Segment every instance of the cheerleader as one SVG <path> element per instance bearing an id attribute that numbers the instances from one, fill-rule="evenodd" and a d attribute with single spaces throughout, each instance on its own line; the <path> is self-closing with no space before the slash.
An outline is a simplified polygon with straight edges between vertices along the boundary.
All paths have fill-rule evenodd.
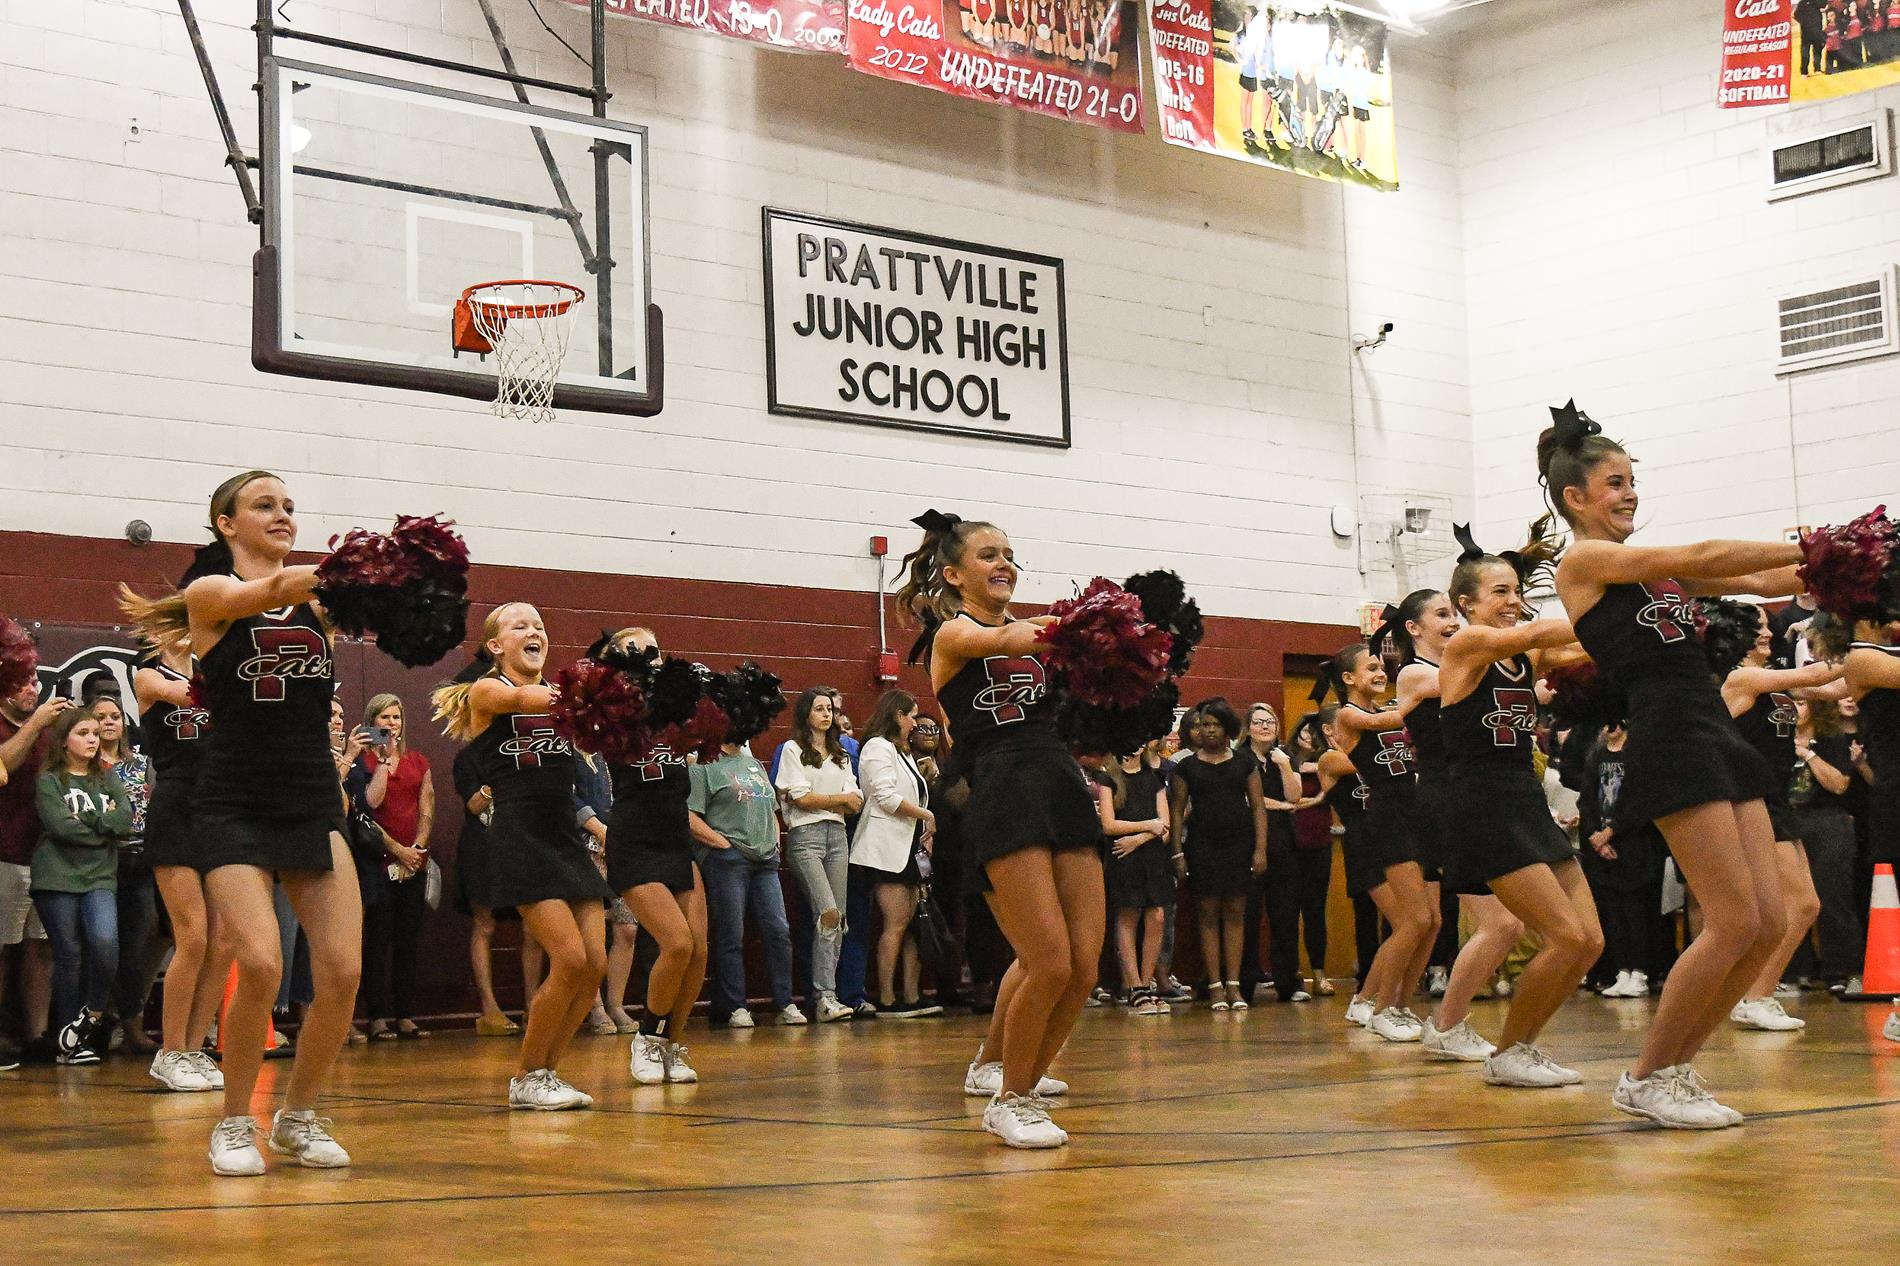
<path id="1" fill-rule="evenodd" d="M 1467 624 L 1448 639 L 1438 677 L 1440 696 L 1439 723 L 1452 774 L 1442 808 L 1460 827 L 1446 858 L 1446 880 L 1460 891 L 1487 885 L 1511 914 L 1535 931 L 1543 943 L 1516 984 L 1497 1050 L 1485 1060 L 1485 1080 L 1492 1085 L 1541 1088 L 1581 1083 L 1582 1075 L 1553 1061 L 1534 1043 L 1540 1031 L 1603 951 L 1603 937 L 1590 890 L 1567 837 L 1553 818 L 1533 761 L 1538 710 L 1535 690 L 1543 652 L 1576 641 L 1568 622 L 1548 619 L 1524 623 L 1518 564 L 1481 553 L 1458 563 L 1447 593 Z M 1537 537 L 1516 559 L 1543 562 L 1552 550 Z"/>
<path id="2" fill-rule="evenodd" d="M 1050 1119 L 1042 1078 L 1069 1035 L 1096 980 L 1105 926 L 1105 889 L 1099 847 L 1102 831 L 1094 797 L 1080 768 L 1057 735 L 1037 633 L 1053 618 L 1012 619 L 1009 608 L 1020 575 L 1008 539 L 996 526 L 930 511 L 915 521 L 925 530 L 921 545 L 905 559 L 908 575 L 896 596 L 898 607 L 925 625 L 917 651 L 928 649 L 930 674 L 972 789 L 964 812 L 965 836 L 979 865 L 974 876 L 1016 955 L 998 991 L 988 1049 L 1001 1054 L 1000 1084 L 984 1113 L 984 1127 L 1012 1147 L 1041 1148 L 1065 1145 L 1069 1136 Z M 965 1089 L 979 1077 L 979 1064 L 973 1064 Z"/>
<path id="3" fill-rule="evenodd" d="M 699 1078 L 679 1040 L 701 991 L 708 961 L 706 891 L 692 852 L 694 842 L 689 805 L 691 778 L 687 757 L 661 743 L 638 767 L 613 765 L 614 800 L 607 832 L 608 884 L 630 907 L 640 928 L 653 938 L 659 948 L 646 982 L 644 1011 L 630 1050 L 630 1074 L 638 1085 L 695 1083 Z M 613 638 L 612 649 L 619 653 L 658 651 L 657 638 L 649 628 L 625 628 Z"/>
<path id="4" fill-rule="evenodd" d="M 1365 642 L 1344 647 L 1326 666 L 1321 687 L 1336 689 L 1344 701 L 1333 722 L 1337 741 L 1366 785 L 1369 799 L 1358 846 L 1346 854 L 1362 868 L 1355 885 L 1368 894 L 1391 929 L 1348 1008 L 1349 1021 L 1371 1012 L 1363 1022 L 1368 1030 L 1390 1042 L 1420 1041 L 1424 1025 L 1405 1003 L 1423 972 L 1441 921 L 1437 903 L 1430 899 L 1414 833 L 1416 760 L 1401 715 L 1394 709 L 1381 709 L 1374 700 L 1388 685 L 1384 667 Z"/>
<path id="5" fill-rule="evenodd" d="M 559 1077 L 555 1068 L 591 1007 L 606 969 L 604 903 L 611 895 L 592 861 L 574 817 L 574 752 L 556 732 L 548 713 L 555 694 L 542 678 L 549 642 L 541 616 L 533 606 L 518 602 L 498 606 L 486 617 L 476 658 L 456 681 L 434 692 L 435 714 L 449 736 L 475 747 L 481 784 L 490 790 L 493 815 L 486 838 L 485 891 L 471 895 L 488 910 L 517 909 L 525 931 L 545 952 L 549 972 L 528 1004 L 517 1071 L 509 1082 L 508 1103 L 514 1109 L 552 1111 L 587 1108 L 594 1100 Z"/>
<path id="6" fill-rule="evenodd" d="M 222 1025 L 224 1116 L 213 1129 L 208 1154 L 214 1173 L 233 1177 L 263 1174 L 252 1104 L 271 1004 L 283 969 L 272 877 L 283 884 L 307 936 L 315 995 L 301 1029 L 284 1108 L 273 1117 L 269 1149 L 317 1169 L 347 1166 L 351 1160 L 313 1108 L 349 1031 L 360 970 L 361 903 L 355 868 L 343 836 L 343 801 L 328 743 L 335 667 L 328 630 L 314 601 L 315 567 L 284 565 L 298 535 L 292 501 L 282 482 L 266 471 L 248 471 L 221 483 L 210 500 L 211 544 L 200 549 L 183 593 L 144 606 L 140 625 L 153 646 L 188 645 L 197 660 L 209 725 L 190 808 L 189 863 L 203 873 L 208 923 L 220 924 L 235 956 L 238 981 Z M 188 1021 L 168 1031 L 167 1046 L 187 1041 Z M 160 853 L 185 861 L 169 839 Z"/>
<path id="7" fill-rule="evenodd" d="M 1893 643 L 1900 632 L 1900 621 L 1861 619 L 1854 623 L 1854 638 L 1843 664 L 1848 690 L 1860 707 L 1860 736 L 1873 777 L 1868 801 L 1872 862 L 1900 866 L 1900 648 Z M 1900 999 L 1887 1020 L 1881 1033 L 1886 1040 L 1900 1043 Z"/>
<path id="8" fill-rule="evenodd" d="M 1619 816 L 1630 822 L 1655 821 L 1703 911 L 1703 929 L 1672 968 L 1640 1055 L 1613 1092 L 1615 1107 L 1673 1128 L 1716 1128 L 1739 1123 L 1742 1115 L 1717 1103 L 1689 1065 L 1695 1054 L 1759 973 L 1785 932 L 1772 829 L 1760 792 L 1769 773 L 1727 713 L 1696 640 L 1695 613 L 1687 595 L 1750 592 L 1769 598 L 1796 593 L 1800 545 L 1728 541 L 1666 547 L 1630 547 L 1638 501 L 1630 457 L 1572 404 L 1553 410 L 1554 423 L 1538 439 L 1539 471 L 1552 505 L 1568 521 L 1575 538 L 1556 571 L 1557 591 L 1581 642 L 1610 684 L 1627 696 L 1626 782 Z"/>
<path id="9" fill-rule="evenodd" d="M 1460 627 L 1459 617 L 1446 593 L 1421 589 L 1407 596 L 1390 614 L 1385 629 L 1400 650 L 1402 665 L 1397 680 L 1397 702 L 1419 766 L 1416 796 L 1420 862 L 1431 907 L 1440 910 L 1440 885 L 1462 821 L 1450 808 L 1450 764 L 1440 723 L 1440 666 L 1447 643 Z M 1481 1062 L 1495 1050 L 1468 1022 L 1470 1006 L 1478 991 L 1490 983 L 1523 932 L 1523 924 L 1489 892 L 1457 890 L 1460 910 L 1471 918 L 1476 930 L 1455 958 L 1442 998 L 1423 1028 L 1422 1046 L 1429 1058 Z"/>
<path id="10" fill-rule="evenodd" d="M 221 1001 L 232 958 L 206 897 L 205 878 L 196 866 L 191 813 L 192 790 L 208 744 L 210 715 L 190 699 L 190 682 L 193 669 L 187 639 L 162 639 L 156 620 L 158 606 L 121 587 L 120 604 L 149 646 L 132 678 L 145 745 L 154 773 L 146 817 L 145 848 L 173 933 L 173 950 L 163 993 L 160 1047 L 148 1073 L 169 1090 L 186 1092 L 222 1089 L 226 1079 L 217 1065 L 201 1048 Z M 181 582 L 186 587 L 197 577 L 188 572 Z"/>
<path id="11" fill-rule="evenodd" d="M 1355 906 L 1355 932 L 1361 992 L 1370 974 L 1370 964 L 1375 961 L 1379 945 L 1377 912 L 1362 924 L 1357 913 L 1366 893 L 1363 878 L 1368 871 L 1359 855 L 1364 848 L 1361 829 L 1369 792 L 1350 760 L 1341 749 L 1336 724 L 1338 705 L 1325 705 L 1308 717 L 1323 746 L 1314 764 L 1321 802 L 1331 811 L 1339 828 L 1348 896 Z M 1346 1012 L 1346 1021 L 1363 1026 L 1372 1018 L 1372 1004 L 1355 993 Z"/>
<path id="12" fill-rule="evenodd" d="M 1730 1012 L 1730 1020 L 1740 1027 L 1768 1031 L 1794 1031 L 1805 1027 L 1805 1021 L 1787 1014 L 1774 993 L 1781 975 L 1821 911 L 1821 905 L 1788 796 L 1791 773 L 1797 763 L 1795 735 L 1799 719 L 1794 696 L 1824 690 L 1841 679 L 1842 669 L 1821 659 L 1797 669 L 1768 668 L 1773 638 L 1764 612 L 1758 606 L 1717 599 L 1703 602 L 1709 616 L 1707 647 L 1710 662 L 1722 680 L 1721 696 L 1745 739 L 1763 756 L 1771 776 L 1761 789 L 1773 832 L 1779 893 L 1788 924 L 1782 938 L 1743 997 Z M 1833 689 L 1833 694 L 1845 693 L 1845 685 Z"/>

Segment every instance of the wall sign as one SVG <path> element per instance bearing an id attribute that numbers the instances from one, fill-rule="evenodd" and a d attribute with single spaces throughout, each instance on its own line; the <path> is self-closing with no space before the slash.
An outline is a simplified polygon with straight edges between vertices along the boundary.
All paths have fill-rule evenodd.
<path id="1" fill-rule="evenodd" d="M 841 54 L 845 51 L 846 19 L 843 0 L 606 0 L 605 11 L 614 16 L 643 19 L 685 29 L 704 30 L 766 46 L 799 51 Z M 584 10 L 589 8 L 592 0 L 565 0 L 569 4 Z"/>
<path id="2" fill-rule="evenodd" d="M 768 208 L 762 212 L 766 298 L 768 408 L 771 413 L 948 433 L 1066 448 L 1070 442 L 1063 263 L 1055 258 Z"/>

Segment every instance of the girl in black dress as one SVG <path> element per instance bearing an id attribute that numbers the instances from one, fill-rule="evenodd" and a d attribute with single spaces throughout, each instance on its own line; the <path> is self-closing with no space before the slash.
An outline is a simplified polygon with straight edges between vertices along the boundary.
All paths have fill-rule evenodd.
<path id="1" fill-rule="evenodd" d="M 268 1146 L 313 1168 L 345 1167 L 350 1161 L 313 1108 L 349 1031 L 360 971 L 361 905 L 354 865 L 343 835 L 343 801 L 328 741 L 335 673 L 328 630 L 314 601 L 315 567 L 284 565 L 297 539 L 294 505 L 282 482 L 265 471 L 248 471 L 220 484 L 209 503 L 213 544 L 201 549 L 182 595 L 155 602 L 147 627 L 154 645 L 168 645 L 182 629 L 196 658 L 210 727 L 191 802 L 191 864 L 203 872 L 207 905 L 234 949 L 238 981 L 222 1024 L 225 1116 L 213 1130 L 209 1155 L 215 1174 L 262 1175 L 251 1105 L 271 1006 L 283 969 L 272 881 L 282 882 L 307 936 L 314 992 L 298 1041 L 284 1109 L 273 1120 Z"/>
<path id="2" fill-rule="evenodd" d="M 172 1091 L 190 1092 L 223 1088 L 224 1074 L 201 1048 L 220 1004 L 232 957 L 207 901 L 203 873 L 195 866 L 191 806 L 197 774 L 209 741 L 210 715 L 189 698 L 193 667 L 187 637 L 164 638 L 153 625 L 157 605 L 121 587 L 121 608 L 132 618 L 148 648 L 134 671 L 133 683 L 145 745 L 153 773 L 145 827 L 145 850 L 172 928 L 173 948 L 163 993 L 160 1048 L 153 1058 L 149 1075 Z"/>
<path id="3" fill-rule="evenodd" d="M 1327 666 L 1324 683 L 1339 692 L 1344 701 L 1333 722 L 1337 739 L 1370 793 L 1358 847 L 1347 851 L 1349 864 L 1356 861 L 1362 870 L 1348 882 L 1368 893 L 1391 930 L 1366 973 L 1362 996 L 1374 1008 L 1364 1023 L 1368 1030 L 1390 1042 L 1420 1041 L 1424 1023 L 1406 1005 L 1425 968 L 1441 920 L 1437 904 L 1431 900 L 1418 856 L 1415 796 L 1416 760 L 1399 711 L 1376 704 L 1388 681 L 1381 661 L 1362 641 L 1342 649 Z M 1352 1019 L 1363 998 L 1356 994 L 1347 1012 Z"/>
<path id="4" fill-rule="evenodd" d="M 1176 886 L 1176 868 L 1171 859 L 1168 802 L 1152 745 L 1129 756 L 1110 760 L 1103 768 L 1096 791 L 1108 855 L 1105 860 L 1106 899 L 1115 919 L 1116 945 L 1122 984 L 1137 1015 L 1169 1014 L 1171 1006 L 1155 994 L 1155 974 L 1168 905 L 1172 903 Z"/>
<path id="5" fill-rule="evenodd" d="M 1572 404 L 1552 411 L 1555 422 L 1538 440 L 1539 470 L 1553 507 L 1568 521 L 1575 538 L 1556 571 L 1556 589 L 1582 643 L 1610 685 L 1627 696 L 1625 820 L 1656 822 L 1703 911 L 1704 927 L 1670 972 L 1641 1053 L 1612 1096 L 1616 1107 L 1674 1128 L 1715 1128 L 1739 1122 L 1740 1114 L 1716 1104 L 1688 1064 L 1747 989 L 1786 931 L 1771 826 L 1761 793 L 1768 771 L 1730 719 L 1698 644 L 1690 594 L 1754 593 L 1764 597 L 1788 596 L 1800 588 L 1793 567 L 1803 559 L 1799 544 L 1716 541 L 1669 547 L 1631 547 L 1638 498 L 1630 457 Z"/>
<path id="6" fill-rule="evenodd" d="M 549 642 L 540 613 L 527 603 L 508 603 L 493 610 L 485 620 L 478 662 L 485 657 L 489 667 L 472 681 L 448 685 L 434 693 L 436 713 L 449 736 L 475 746 L 482 784 L 492 792 L 493 816 L 485 842 L 485 890 L 476 903 L 492 910 L 515 908 L 525 929 L 545 951 L 549 973 L 529 1002 L 517 1073 L 509 1082 L 509 1107 L 546 1112 L 589 1107 L 593 1099 L 562 1080 L 554 1070 L 592 1004 L 606 969 L 604 902 L 610 895 L 583 842 L 573 809 L 573 750 L 556 731 L 548 713 L 555 694 L 542 678 Z"/>
<path id="7" fill-rule="evenodd" d="M 1264 874 L 1267 862 L 1267 815 L 1258 764 L 1232 750 L 1243 727 L 1224 698 L 1198 703 L 1181 724 L 1195 752 L 1175 765 L 1170 791 L 1171 838 L 1177 852 L 1185 853 L 1188 883 L 1197 901 L 1199 930 L 1212 1010 L 1248 1009 L 1239 985 L 1246 899 L 1256 877 Z"/>
<path id="8" fill-rule="evenodd" d="M 1445 592 L 1421 589 L 1408 595 L 1393 612 L 1387 626 L 1403 660 L 1397 681 L 1397 704 L 1410 736 L 1419 768 L 1416 798 L 1420 858 L 1430 904 L 1441 911 L 1440 891 L 1448 861 L 1464 823 L 1451 808 L 1451 765 L 1440 724 L 1440 668 L 1448 641 L 1460 630 L 1459 614 Z M 1523 924 L 1489 891 L 1456 889 L 1460 911 L 1471 918 L 1475 931 L 1456 955 L 1441 1000 L 1424 1024 L 1421 1043 L 1428 1058 L 1481 1063 L 1495 1050 L 1468 1022 L 1470 1007 L 1478 992 L 1489 985 L 1523 932 Z"/>
<path id="9" fill-rule="evenodd" d="M 932 682 L 971 789 L 964 815 L 965 838 L 995 919 L 1017 954 L 998 991 L 989 1049 L 1000 1047 L 1001 1085 L 984 1114 L 984 1127 L 1012 1147 L 1063 1146 L 1069 1137 L 1049 1119 L 1043 1076 L 1066 1041 L 1096 980 L 1105 922 L 1100 820 L 1088 782 L 1056 732 L 1037 634 L 1053 617 L 1012 618 L 1009 609 L 1019 574 L 1009 539 L 996 526 L 931 512 L 916 520 L 926 533 L 918 549 L 906 558 L 908 577 L 896 595 L 899 609 L 924 623 Z"/>
<path id="10" fill-rule="evenodd" d="M 1894 644 L 1900 633 L 1900 621 L 1860 620 L 1855 624 L 1853 641 L 1844 662 L 1845 680 L 1860 709 L 1860 738 L 1865 747 L 1867 765 L 1873 776 L 1868 799 L 1870 853 L 1873 863 L 1887 863 L 1900 869 L 1900 647 Z M 1883 1027 L 1883 1037 L 1900 1044 L 1900 999 Z"/>
<path id="11" fill-rule="evenodd" d="M 708 962 L 706 893 L 692 851 L 694 841 L 689 808 L 691 781 L 687 757 L 662 744 L 638 767 L 612 765 L 614 797 L 606 841 L 609 886 L 626 901 L 641 929 L 653 938 L 659 950 L 648 975 L 643 1013 L 631 1046 L 630 1073 L 637 1084 L 690 1083 L 699 1080 L 679 1039 L 699 996 Z M 657 638 L 649 628 L 622 629 L 612 645 L 616 652 L 658 650 Z"/>
<path id="12" fill-rule="evenodd" d="M 1447 641 L 1439 673 L 1441 731 L 1451 768 L 1446 810 L 1461 827 L 1446 859 L 1446 880 L 1461 891 L 1486 885 L 1512 914 L 1537 933 L 1543 945 L 1517 980 L 1497 1050 L 1485 1060 L 1487 1083 L 1520 1087 L 1553 1087 L 1581 1082 L 1581 1075 L 1552 1061 L 1534 1043 L 1540 1031 L 1603 951 L 1603 938 L 1592 894 L 1565 833 L 1554 821 L 1533 761 L 1538 713 L 1536 686 L 1545 651 L 1575 643 L 1570 624 L 1553 618 L 1525 623 L 1518 568 L 1502 558 L 1484 555 L 1459 562 L 1447 592 L 1468 624 Z"/>
<path id="13" fill-rule="evenodd" d="M 1769 668 L 1773 638 L 1761 607 L 1717 599 L 1706 641 L 1711 662 L 1722 682 L 1721 698 L 1744 736 L 1766 761 L 1771 779 L 1761 788 L 1773 830 L 1780 895 L 1787 923 L 1785 933 L 1747 991 L 1730 1012 L 1730 1019 L 1740 1027 L 1770 1031 L 1796 1031 L 1806 1023 L 1788 1014 L 1774 994 L 1782 974 L 1821 911 L 1821 904 L 1788 794 L 1796 759 L 1797 696 L 1836 697 L 1845 693 L 1841 666 L 1820 660 L 1792 669 Z"/>

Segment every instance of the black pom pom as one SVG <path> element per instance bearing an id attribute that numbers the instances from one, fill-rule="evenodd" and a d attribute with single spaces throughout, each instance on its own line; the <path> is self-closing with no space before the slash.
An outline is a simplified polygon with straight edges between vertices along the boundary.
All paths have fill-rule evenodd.
<path id="1" fill-rule="evenodd" d="M 746 661 L 730 672 L 719 676 L 714 686 L 713 697 L 726 714 L 728 721 L 727 741 L 743 743 L 768 729 L 772 720 L 787 707 L 780 678 L 753 662 Z"/>
<path id="2" fill-rule="evenodd" d="M 655 730 L 673 726 L 682 726 L 695 717 L 701 699 L 707 697 L 716 677 L 705 665 L 692 661 L 667 657 L 651 673 L 645 685 L 649 722 Z"/>
<path id="3" fill-rule="evenodd" d="M 1202 617 L 1196 602 L 1187 596 L 1184 584 L 1176 572 L 1158 569 L 1129 577 L 1123 587 L 1137 596 L 1142 608 L 1144 619 L 1167 631 L 1173 639 L 1169 654 L 1168 675 L 1175 678 L 1184 675 L 1205 632 Z"/>
<path id="4" fill-rule="evenodd" d="M 1704 621 L 1704 651 L 1709 665 L 1718 678 L 1724 678 L 1741 664 L 1754 645 L 1759 634 L 1762 616 L 1759 608 L 1751 604 L 1720 597 L 1702 597 L 1693 600 Z"/>
<path id="5" fill-rule="evenodd" d="M 1065 695 L 1057 700 L 1056 722 L 1059 735 L 1075 750 L 1088 754 L 1119 756 L 1131 754 L 1151 741 L 1165 736 L 1173 726 L 1175 710 L 1179 703 L 1179 689 L 1172 681 L 1161 684 L 1135 708 L 1106 710 Z"/>

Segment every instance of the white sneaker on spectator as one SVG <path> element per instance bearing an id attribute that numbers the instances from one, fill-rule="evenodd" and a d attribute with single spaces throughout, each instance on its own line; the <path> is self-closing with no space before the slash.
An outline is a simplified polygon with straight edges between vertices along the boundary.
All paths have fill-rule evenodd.
<path id="1" fill-rule="evenodd" d="M 293 1157 L 306 1168 L 341 1168 L 350 1165 L 350 1156 L 329 1133 L 330 1119 L 316 1116 L 313 1110 L 298 1112 L 279 1110 L 274 1117 L 268 1144 L 272 1152 Z"/>
<path id="2" fill-rule="evenodd" d="M 258 1176 L 265 1173 L 265 1163 L 255 1141 L 256 1119 L 250 1116 L 236 1116 L 223 1118 L 214 1128 L 210 1143 L 209 1156 L 214 1173 L 223 1176 Z"/>
<path id="3" fill-rule="evenodd" d="M 1613 982 L 1599 990 L 1599 996 L 1607 998 L 1624 998 L 1630 996 L 1631 974 L 1627 969 L 1618 972 Z"/>
<path id="4" fill-rule="evenodd" d="M 691 1065 L 688 1058 L 688 1048 L 681 1044 L 674 1042 L 668 1044 L 665 1059 L 665 1078 L 668 1083 L 679 1084 L 692 1084 L 699 1080 L 697 1072 Z"/>
<path id="5" fill-rule="evenodd" d="M 1679 1076 L 1675 1068 L 1659 1069 L 1646 1078 L 1635 1079 L 1626 1071 L 1621 1076 L 1612 1098 L 1613 1106 L 1626 1113 L 1655 1121 L 1667 1128 L 1684 1129 L 1723 1129 L 1732 1123 L 1725 1111 L 1711 1099 L 1701 1097 Z"/>
<path id="6" fill-rule="evenodd" d="M 1740 1125 L 1746 1120 L 1741 1112 L 1717 1101 L 1691 1065 L 1682 1064 L 1675 1067 L 1675 1073 L 1698 1097 L 1713 1105 L 1729 1118 L 1729 1124 Z"/>
<path id="7" fill-rule="evenodd" d="M 727 1021 L 728 1027 L 735 1029 L 749 1029 L 755 1027 L 755 1021 L 748 1008 L 742 1006 L 731 1012 Z"/>
<path id="8" fill-rule="evenodd" d="M 1350 1000 L 1344 1015 L 1346 1022 L 1366 1028 L 1374 1017 L 1375 1007 L 1371 1000 L 1363 998 L 1355 994 Z"/>
<path id="9" fill-rule="evenodd" d="M 176 1092 L 200 1092 L 212 1089 L 210 1084 L 185 1052 L 161 1050 L 154 1055 L 148 1074 L 169 1090 Z"/>
<path id="10" fill-rule="evenodd" d="M 798 1008 L 796 1004 L 789 1003 L 778 1012 L 777 1021 L 781 1026 L 800 1026 L 808 1024 L 808 1018 L 803 1011 Z"/>
<path id="11" fill-rule="evenodd" d="M 983 1115 L 984 1128 L 1013 1148 L 1042 1149 L 1058 1147 L 1067 1143 L 1068 1137 L 1050 1118 L 1044 1105 L 1037 1097 L 1008 1094 L 999 1091 L 991 1100 Z"/>
<path id="12" fill-rule="evenodd" d="M 578 1109 L 591 1104 L 591 1099 L 560 1080 L 548 1069 L 539 1069 L 511 1078 L 509 1086 L 509 1107 L 539 1111 L 558 1111 Z"/>
<path id="13" fill-rule="evenodd" d="M 1405 1014 L 1400 1008 L 1388 1007 L 1376 1012 L 1366 1026 L 1370 1032 L 1390 1042 L 1397 1043 L 1406 1043 L 1419 1041 L 1422 1035 L 1422 1027 L 1413 1024 L 1405 1018 Z"/>
<path id="14" fill-rule="evenodd" d="M 1483 1037 L 1465 1020 L 1446 1031 L 1439 1031 L 1428 1017 L 1421 1038 L 1424 1051 L 1433 1059 L 1472 1062 L 1482 1062 L 1495 1053 L 1495 1046 Z"/>
<path id="15" fill-rule="evenodd" d="M 592 1035 L 615 1035 L 619 1030 L 600 1003 L 596 1002 L 586 1017 L 585 1026 L 587 1032 Z"/>
<path id="16" fill-rule="evenodd" d="M 1900 1043 L 1900 1009 L 1896 1009 L 1888 1018 L 1882 1030 L 1882 1036 L 1889 1041 Z"/>
<path id="17" fill-rule="evenodd" d="M 1650 988 L 1646 972 L 1635 970 L 1630 973 L 1631 979 L 1629 989 L 1625 996 L 1634 998 L 1647 997 L 1650 992 Z"/>
<path id="18" fill-rule="evenodd" d="M 1756 999 L 1744 999 L 1737 1003 L 1730 1013 L 1730 1020 L 1741 1027 L 1762 1031 L 1777 1032 L 1795 1031 L 1805 1027 L 1805 1022 L 1786 1013 L 1778 1000 L 1772 997 Z"/>
<path id="19" fill-rule="evenodd" d="M 1506 1050 L 1495 1053 L 1485 1061 L 1485 1082 L 1493 1085 L 1530 1088 L 1547 1088 L 1581 1083 L 1582 1077 L 1580 1073 L 1556 1063 L 1537 1047 L 1521 1042 Z"/>
<path id="20" fill-rule="evenodd" d="M 630 1056 L 630 1072 L 633 1080 L 640 1085 L 659 1085 L 667 1080 L 666 1070 L 667 1040 L 663 1037 L 641 1033 L 634 1036 Z"/>
<path id="21" fill-rule="evenodd" d="M 1135 1004 L 1133 1008 L 1133 1014 L 1140 1016 L 1150 1016 L 1167 1015 L 1171 1013 L 1171 1004 L 1151 994 L 1144 994 Z"/>
<path id="22" fill-rule="evenodd" d="M 1785 982 L 1778 982 L 1773 992 L 1773 997 L 1781 999 L 1799 999 L 1802 991 L 1797 984 Z"/>
<path id="23" fill-rule="evenodd" d="M 225 1084 L 224 1076 L 217 1062 L 206 1052 L 202 1050 L 182 1052 L 182 1056 L 195 1068 L 206 1081 L 209 1089 L 222 1090 Z"/>
<path id="24" fill-rule="evenodd" d="M 851 1020 L 855 1014 L 853 1008 L 843 1005 L 834 995 L 826 994 L 819 998 L 816 1009 L 817 1017 L 821 1023 L 828 1023 Z"/>
<path id="25" fill-rule="evenodd" d="M 1431 998 L 1442 998 L 1448 988 L 1449 976 L 1447 969 L 1441 966 L 1429 968 L 1426 991 Z"/>

